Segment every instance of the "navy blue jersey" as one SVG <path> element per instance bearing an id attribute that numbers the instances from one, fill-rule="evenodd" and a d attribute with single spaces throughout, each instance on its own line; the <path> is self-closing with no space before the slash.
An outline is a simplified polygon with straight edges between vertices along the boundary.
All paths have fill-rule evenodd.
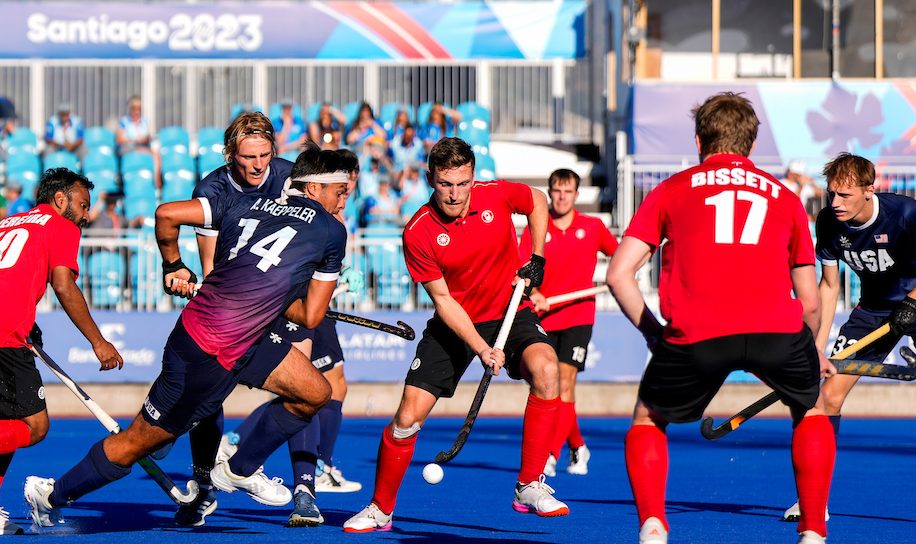
<path id="1" fill-rule="evenodd" d="M 840 260 L 846 263 L 861 279 L 862 295 L 858 303 L 861 308 L 884 310 L 893 308 L 911 291 L 916 287 L 916 201 L 908 197 L 891 193 L 883 193 L 874 195 L 874 214 L 871 220 L 860 226 L 853 226 L 838 220 L 829 206 L 819 213 L 816 222 L 817 256 L 824 266 L 837 266 Z"/>
<path id="2" fill-rule="evenodd" d="M 200 198 L 208 219 L 204 226 L 219 231 L 213 270 L 181 315 L 188 332 L 205 352 L 215 356 L 224 367 L 232 368 L 242 355 L 262 336 L 269 326 L 295 299 L 305 297 L 311 277 L 323 281 L 336 281 L 345 252 L 346 234 L 345 227 L 316 201 L 301 197 L 290 197 L 286 205 L 264 196 L 227 192 L 214 199 Z"/>
<path id="3" fill-rule="evenodd" d="M 282 158 L 273 158 L 269 164 L 269 170 L 263 182 L 258 187 L 244 187 L 234 180 L 231 175 L 231 171 L 229 165 L 218 168 L 199 181 L 193 192 L 193 198 L 205 197 L 212 200 L 231 189 L 237 192 L 249 194 L 265 195 L 271 197 L 278 197 L 281 193 L 285 181 L 290 175 L 294 163 Z M 197 228 L 196 233 L 206 236 L 214 236 L 218 234 L 217 230 Z"/>

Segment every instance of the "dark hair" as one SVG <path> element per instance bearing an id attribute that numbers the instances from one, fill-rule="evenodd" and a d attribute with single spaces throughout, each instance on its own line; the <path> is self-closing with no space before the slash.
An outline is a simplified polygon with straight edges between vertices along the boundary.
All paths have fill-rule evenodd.
<path id="1" fill-rule="evenodd" d="M 839 185 L 847 184 L 860 187 L 867 187 L 874 184 L 876 176 L 874 165 L 871 161 L 862 157 L 845 152 L 839 154 L 825 165 L 822 172 L 828 183 L 834 181 Z"/>
<path id="2" fill-rule="evenodd" d="M 560 168 L 551 173 L 548 180 L 548 190 L 552 190 L 557 182 L 563 182 L 574 181 L 575 186 L 575 190 L 578 190 L 581 180 L 579 175 L 570 169 Z"/>
<path id="3" fill-rule="evenodd" d="M 441 139 L 430 149 L 428 159 L 428 170 L 430 175 L 434 175 L 439 170 L 451 170 L 465 165 L 470 164 L 473 170 L 475 163 L 475 157 L 471 146 L 461 139 L 456 137 L 447 137 Z"/>
<path id="4" fill-rule="evenodd" d="M 359 172 L 360 168 L 359 159 L 357 155 L 352 151 L 348 149 L 341 149 L 336 151 L 340 157 L 345 170 L 352 173 L 354 171 Z"/>
<path id="5" fill-rule="evenodd" d="M 37 193 L 36 202 L 39 204 L 50 204 L 57 192 L 64 192 L 70 198 L 73 189 L 75 185 L 82 185 L 88 192 L 94 188 L 94 184 L 84 176 L 65 168 L 53 168 L 45 171 L 40 178 L 37 188 Z"/>
<path id="6" fill-rule="evenodd" d="M 330 150 L 322 150 L 313 142 L 308 141 L 304 146 L 304 149 L 297 158 L 289 176 L 294 180 L 307 176 L 342 171 L 348 171 L 345 159 L 341 155 L 338 151 Z M 300 188 L 304 186 L 304 183 L 293 181 L 292 186 Z"/>
<path id="7" fill-rule="evenodd" d="M 759 123 L 751 102 L 739 93 L 725 92 L 710 97 L 701 105 L 694 108 L 691 113 L 695 121 L 695 132 L 700 141 L 700 154 L 704 157 L 717 153 L 732 153 L 744 156 L 748 156 L 756 139 Z"/>

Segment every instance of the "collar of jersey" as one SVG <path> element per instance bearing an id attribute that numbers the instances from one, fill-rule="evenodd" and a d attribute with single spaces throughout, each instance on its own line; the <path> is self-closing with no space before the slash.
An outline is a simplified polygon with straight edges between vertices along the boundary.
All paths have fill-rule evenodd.
<path id="1" fill-rule="evenodd" d="M 228 179 L 230 183 L 237 191 L 245 193 L 246 192 L 254 192 L 262 186 L 267 180 L 269 176 L 270 172 L 270 166 L 269 164 L 265 171 L 260 185 L 252 188 L 248 191 L 235 181 L 232 174 L 231 166 L 227 166 L 227 173 Z"/>
<path id="2" fill-rule="evenodd" d="M 474 200 L 472 199 L 466 215 L 462 218 L 457 218 L 446 221 L 444 216 L 441 211 L 435 203 L 434 198 L 430 196 L 429 206 L 432 212 L 430 215 L 433 219 L 437 223 L 447 230 L 453 225 L 455 225 L 458 221 L 462 219 L 466 221 L 472 215 L 479 213 L 477 209 L 474 208 Z"/>
<path id="3" fill-rule="evenodd" d="M 745 167 L 749 166 L 754 167 L 753 162 L 747 157 L 741 155 L 725 153 L 720 154 L 716 154 L 707 158 L 702 164 L 704 165 L 711 164 L 725 164 L 739 162 Z"/>
<path id="4" fill-rule="evenodd" d="M 879 212 L 879 202 L 878 195 L 876 192 L 873 196 L 874 200 L 873 213 L 871 217 L 868 221 L 863 224 L 858 226 L 854 226 L 847 223 L 846 224 L 849 229 L 854 231 L 858 231 L 866 229 L 875 223 L 877 219 Z"/>

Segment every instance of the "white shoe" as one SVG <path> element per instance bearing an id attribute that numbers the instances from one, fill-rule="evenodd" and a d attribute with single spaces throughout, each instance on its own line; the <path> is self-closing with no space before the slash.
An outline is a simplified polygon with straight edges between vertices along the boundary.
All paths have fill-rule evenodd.
<path id="1" fill-rule="evenodd" d="M 350 532 L 361 533 L 378 531 L 381 532 L 392 530 L 393 514 L 386 514 L 381 511 L 375 503 L 370 503 L 367 507 L 347 520 L 343 526 L 344 532 Z"/>
<path id="2" fill-rule="evenodd" d="M 55 481 L 54 479 L 30 476 L 25 479 L 24 492 L 25 498 L 30 507 L 30 515 L 35 524 L 41 527 L 50 527 L 63 522 L 63 518 L 59 514 L 59 510 L 51 505 L 49 500 Z"/>
<path id="3" fill-rule="evenodd" d="M 569 509 L 567 505 L 553 497 L 555 490 L 545 483 L 545 477 L 542 473 L 539 479 L 523 486 L 516 485 L 515 498 L 512 504 L 513 509 L 521 513 L 534 513 L 542 517 L 555 517 L 569 515 Z"/>
<path id="4" fill-rule="evenodd" d="M 590 451 L 584 444 L 576 449 L 570 449 L 570 460 L 566 471 L 570 474 L 579 475 L 586 475 L 588 472 L 588 462 L 590 458 Z"/>
<path id="5" fill-rule="evenodd" d="M 663 523 L 657 517 L 649 517 L 643 524 L 640 530 L 639 539 L 639 544 L 667 544 L 668 540 L 668 532 L 665 528 Z"/>
<path id="6" fill-rule="evenodd" d="M 800 519 L 800 507 L 798 502 L 796 502 L 788 509 L 784 513 L 783 520 L 790 522 L 798 522 Z M 830 517 L 829 515 L 829 511 L 825 510 L 825 521 L 829 521 Z"/>
<path id="7" fill-rule="evenodd" d="M 799 539 L 797 544 L 826 544 L 826 538 L 811 530 L 806 530 L 799 534 Z"/>
<path id="8" fill-rule="evenodd" d="M 9 519 L 9 513 L 4 508 L 0 507 L 0 535 L 19 535 L 24 533 L 23 528 Z"/>
<path id="9" fill-rule="evenodd" d="M 319 493 L 327 492 L 346 493 L 358 491 L 362 489 L 362 484 L 354 481 L 350 481 L 343 477 L 341 471 L 334 467 L 325 465 L 324 472 L 316 477 L 315 482 L 315 491 Z"/>
<path id="10" fill-rule="evenodd" d="M 221 437 L 219 446 L 216 457 L 216 463 L 226 461 L 236 453 L 240 437 L 236 432 L 228 432 Z"/>
<path id="11" fill-rule="evenodd" d="M 262 466 L 252 475 L 245 477 L 234 474 L 229 467 L 228 461 L 223 461 L 216 464 L 210 473 L 211 480 L 214 486 L 223 491 L 231 493 L 239 489 L 246 491 L 249 496 L 256 501 L 266 505 L 275 506 L 284 506 L 292 500 L 292 494 L 289 489 L 284 486 L 281 478 L 268 478 L 263 472 Z"/>
<path id="12" fill-rule="evenodd" d="M 556 470 L 557 460 L 555 456 L 551 453 L 548 458 L 543 471 L 543 474 L 548 477 L 556 477 Z"/>

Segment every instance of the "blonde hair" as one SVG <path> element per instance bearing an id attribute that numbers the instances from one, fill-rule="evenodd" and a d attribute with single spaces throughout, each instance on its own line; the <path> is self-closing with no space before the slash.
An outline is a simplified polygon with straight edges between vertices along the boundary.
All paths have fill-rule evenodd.
<path id="1" fill-rule="evenodd" d="M 227 128 L 224 133 L 224 157 L 227 163 L 231 163 L 233 155 L 237 153 L 242 140 L 251 137 L 262 138 L 270 142 L 272 150 L 272 156 L 277 156 L 277 150 L 273 126 L 269 118 L 261 112 L 246 112 L 239 115 Z"/>

